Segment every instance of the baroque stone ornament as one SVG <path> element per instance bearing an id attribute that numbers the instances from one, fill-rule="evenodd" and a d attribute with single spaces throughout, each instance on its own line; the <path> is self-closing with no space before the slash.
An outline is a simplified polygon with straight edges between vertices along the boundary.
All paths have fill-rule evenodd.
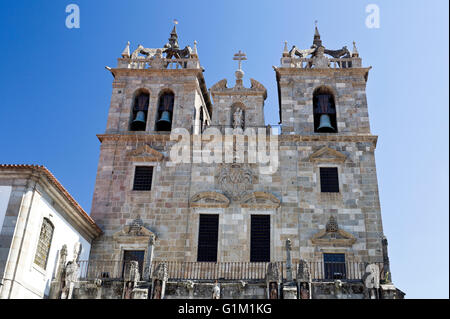
<path id="1" fill-rule="evenodd" d="M 135 283 L 139 281 L 140 279 L 139 269 L 139 265 L 137 261 L 130 261 L 125 264 L 124 275 L 124 277 L 125 281 L 129 281 Z"/>
<path id="2" fill-rule="evenodd" d="M 277 263 L 270 262 L 267 267 L 266 280 L 269 282 L 281 282 L 281 278 L 279 268 Z"/>
<path id="3" fill-rule="evenodd" d="M 153 278 L 156 279 L 166 282 L 168 278 L 168 273 L 167 264 L 165 263 L 160 263 L 156 268 L 153 274 Z"/>
<path id="4" fill-rule="evenodd" d="M 220 170 L 218 178 L 218 183 L 223 192 L 230 198 L 233 200 L 238 201 L 246 194 L 248 189 L 252 184 L 254 175 L 252 171 L 247 165 L 243 164 L 238 164 L 223 164 Z"/>
<path id="5" fill-rule="evenodd" d="M 301 259 L 298 266 L 297 275 L 297 281 L 300 282 L 310 282 L 311 280 L 311 276 L 308 263 L 305 260 Z"/>
<path id="6" fill-rule="evenodd" d="M 335 247 L 344 246 L 352 246 L 356 242 L 356 238 L 351 234 L 341 229 L 340 229 L 334 216 L 331 216 L 328 221 L 325 228 L 317 233 L 311 238 L 311 242 L 315 245 L 326 246 L 337 246 Z"/>

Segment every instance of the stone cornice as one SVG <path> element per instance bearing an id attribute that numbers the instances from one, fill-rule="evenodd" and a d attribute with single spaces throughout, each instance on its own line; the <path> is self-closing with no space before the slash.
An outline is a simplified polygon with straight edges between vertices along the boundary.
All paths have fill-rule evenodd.
<path id="1" fill-rule="evenodd" d="M 227 87 L 227 80 L 225 79 L 222 80 L 213 85 L 210 89 L 210 92 L 213 97 L 216 95 L 219 96 L 229 96 L 233 95 L 244 96 L 262 96 L 264 100 L 267 98 L 267 91 L 265 87 L 259 82 L 252 78 L 250 79 L 251 85 L 250 89 L 242 86 L 237 86 L 230 88 Z"/>
<path id="2" fill-rule="evenodd" d="M 0 175 L 5 176 L 9 176 L 13 178 L 24 179 L 30 178 L 35 180 L 42 188 L 63 210 L 61 213 L 64 213 L 67 221 L 71 222 L 74 227 L 81 233 L 91 240 L 97 237 L 103 233 L 102 231 L 92 218 L 88 215 L 56 178 L 46 167 L 39 165 L 0 165 Z"/>
<path id="3" fill-rule="evenodd" d="M 279 143 L 288 142 L 367 142 L 372 143 L 374 148 L 376 147 L 378 136 L 372 135 L 339 135 L 332 134 L 328 135 L 278 135 L 278 139 Z M 135 142 L 155 142 L 157 141 L 170 142 L 170 134 L 118 134 L 98 134 L 97 136 L 100 142 L 113 141 L 122 141 L 126 142 L 130 141 Z M 245 140 L 249 137 L 244 136 Z"/>
<path id="4" fill-rule="evenodd" d="M 367 77 L 369 72 L 372 67 L 360 68 L 300 68 L 295 68 L 277 67 L 273 67 L 277 75 L 310 75 L 314 76 L 321 75 L 329 76 L 340 75 L 338 76 L 347 75 L 359 75 Z"/>
<path id="5" fill-rule="evenodd" d="M 186 68 L 180 69 L 153 69 L 149 68 L 145 69 L 120 68 L 113 68 L 109 71 L 111 71 L 115 78 L 122 76 L 138 76 L 142 77 L 149 76 L 161 76 L 174 75 L 178 76 L 183 75 L 194 75 L 196 76 L 202 74 L 202 69 L 190 69 Z"/>

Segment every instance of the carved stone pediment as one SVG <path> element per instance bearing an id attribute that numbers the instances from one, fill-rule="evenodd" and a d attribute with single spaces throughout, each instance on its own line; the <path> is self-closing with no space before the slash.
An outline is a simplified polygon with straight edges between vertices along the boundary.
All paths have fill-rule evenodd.
<path id="1" fill-rule="evenodd" d="M 356 238 L 351 234 L 339 228 L 335 218 L 331 216 L 327 224 L 325 229 L 320 231 L 311 237 L 311 242 L 316 245 L 327 246 L 333 246 L 337 247 L 344 246 L 352 246 L 356 242 Z"/>
<path id="2" fill-rule="evenodd" d="M 247 208 L 258 209 L 275 209 L 279 207 L 281 203 L 281 201 L 271 193 L 263 192 L 253 192 L 245 195 L 241 201 L 241 207 Z"/>
<path id="3" fill-rule="evenodd" d="M 207 208 L 225 208 L 229 206 L 230 202 L 230 200 L 224 195 L 220 193 L 214 192 L 202 192 L 193 196 L 190 200 L 190 207 Z"/>
<path id="4" fill-rule="evenodd" d="M 312 162 L 322 162 L 326 163 L 335 162 L 343 162 L 347 159 L 346 155 L 340 152 L 328 147 L 323 147 L 309 156 L 309 160 Z"/>
<path id="5" fill-rule="evenodd" d="M 141 219 L 137 218 L 130 223 L 126 225 L 119 231 L 113 234 L 114 239 L 119 242 L 132 242 L 130 243 L 139 242 L 148 242 L 152 238 L 156 238 L 156 235 L 151 231 L 145 227 Z"/>
<path id="6" fill-rule="evenodd" d="M 128 156 L 130 157 L 132 161 L 137 162 L 143 162 L 162 161 L 164 158 L 164 154 L 163 154 L 147 145 L 143 145 L 132 151 L 128 152 Z"/>

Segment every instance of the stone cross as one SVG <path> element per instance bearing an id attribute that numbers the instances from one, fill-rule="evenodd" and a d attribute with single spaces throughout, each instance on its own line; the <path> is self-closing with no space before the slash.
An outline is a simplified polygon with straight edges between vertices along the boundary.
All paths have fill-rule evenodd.
<path id="1" fill-rule="evenodd" d="M 287 239 L 286 242 L 286 248 L 287 260 L 286 265 L 287 277 L 287 281 L 289 282 L 293 280 L 292 273 L 291 253 L 291 248 L 292 248 L 290 239 Z"/>
<path id="2" fill-rule="evenodd" d="M 245 60 L 247 60 L 246 54 L 240 50 L 239 51 L 239 52 L 235 54 L 234 55 L 233 60 L 237 60 L 238 62 L 238 70 L 241 70 L 241 62 Z"/>

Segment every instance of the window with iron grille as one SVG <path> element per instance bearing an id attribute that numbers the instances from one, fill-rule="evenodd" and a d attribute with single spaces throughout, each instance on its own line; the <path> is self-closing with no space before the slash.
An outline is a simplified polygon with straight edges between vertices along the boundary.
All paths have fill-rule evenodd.
<path id="1" fill-rule="evenodd" d="M 320 174 L 321 192 L 328 192 L 337 193 L 339 192 L 339 188 L 338 169 L 337 167 L 320 167 Z"/>
<path id="2" fill-rule="evenodd" d="M 325 254 L 324 255 L 324 278 L 327 279 L 345 279 L 346 277 L 346 269 L 345 254 L 332 254 L 327 253 Z"/>
<path id="3" fill-rule="evenodd" d="M 270 215 L 251 215 L 251 239 L 250 262 L 266 262 L 270 261 Z"/>
<path id="4" fill-rule="evenodd" d="M 145 251 L 141 250 L 125 250 L 124 253 L 123 259 L 122 276 L 123 278 L 126 263 L 132 261 L 136 261 L 138 262 L 138 266 L 139 272 L 142 277 L 143 273 L 143 268 Z"/>
<path id="5" fill-rule="evenodd" d="M 36 252 L 34 260 L 34 263 L 41 267 L 41 268 L 46 269 L 49 254 L 53 235 L 54 227 L 52 223 L 45 217 L 42 224 L 39 238 Z"/>
<path id="6" fill-rule="evenodd" d="M 198 244 L 197 261 L 199 262 L 216 262 L 217 260 L 218 235 L 219 215 L 213 214 L 200 214 L 199 227 Z"/>
<path id="7" fill-rule="evenodd" d="M 137 166 L 135 169 L 134 182 L 133 186 L 133 190 L 138 191 L 147 191 L 151 190 L 152 186 L 153 167 L 151 166 Z"/>

